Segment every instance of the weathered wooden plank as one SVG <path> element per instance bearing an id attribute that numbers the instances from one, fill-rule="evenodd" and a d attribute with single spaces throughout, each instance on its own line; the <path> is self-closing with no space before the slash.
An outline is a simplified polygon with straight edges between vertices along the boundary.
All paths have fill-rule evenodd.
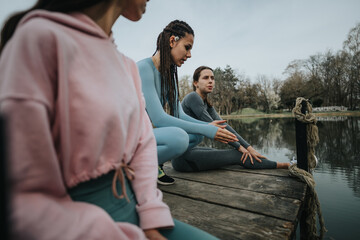
<path id="1" fill-rule="evenodd" d="M 190 224 L 206 231 L 221 239 L 229 240 L 234 239 L 274 239 L 278 240 L 283 239 L 289 239 L 294 229 L 294 223 L 271 217 L 235 209 L 195 200 L 167 193 L 164 193 L 164 201 L 170 206 L 173 217 L 179 220 Z"/>
<path id="2" fill-rule="evenodd" d="M 177 179 L 175 185 L 169 186 L 161 186 L 160 188 L 163 192 L 175 194 L 195 199 L 220 205 L 226 205 L 232 208 L 248 211 L 270 216 L 275 217 L 289 221 L 295 221 L 297 217 L 300 206 L 302 202 L 297 199 L 289 198 L 262 193 L 245 190 L 236 190 L 227 187 L 209 184 L 190 181 L 185 179 Z"/>
<path id="3" fill-rule="evenodd" d="M 305 195 L 305 189 L 306 187 L 304 183 L 290 177 L 274 176 L 245 172 L 240 172 L 224 170 L 223 169 L 211 171 L 207 171 L 192 173 L 178 172 L 167 166 L 165 169 L 170 176 L 177 178 L 200 182 L 233 188 L 257 192 L 273 194 L 274 195 L 303 200 Z"/>
<path id="4" fill-rule="evenodd" d="M 220 169 L 235 171 L 242 172 L 246 172 L 250 173 L 268 175 L 275 176 L 279 176 L 288 177 L 289 175 L 289 171 L 286 169 L 255 169 L 257 170 L 250 169 L 246 169 L 242 167 L 239 165 L 230 165 L 222 168 Z"/>

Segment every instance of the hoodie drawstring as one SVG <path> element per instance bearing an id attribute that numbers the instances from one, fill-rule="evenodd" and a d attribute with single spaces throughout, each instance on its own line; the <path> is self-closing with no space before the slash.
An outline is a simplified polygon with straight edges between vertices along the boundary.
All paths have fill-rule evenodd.
<path id="1" fill-rule="evenodd" d="M 124 163 L 122 163 L 118 169 L 115 172 L 112 183 L 112 190 L 113 194 L 117 199 L 121 199 L 125 197 L 125 198 L 130 204 L 130 201 L 127 195 L 126 190 L 125 180 L 123 171 L 125 172 L 126 176 L 130 181 L 134 179 L 135 179 L 135 171 L 128 165 Z M 120 183 L 122 188 L 122 194 L 120 195 L 119 196 L 117 191 L 116 184 L 116 183 L 117 179 Z"/>

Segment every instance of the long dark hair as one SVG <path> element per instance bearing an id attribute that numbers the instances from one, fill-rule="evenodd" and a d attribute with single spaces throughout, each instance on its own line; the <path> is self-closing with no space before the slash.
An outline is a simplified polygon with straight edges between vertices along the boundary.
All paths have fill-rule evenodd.
<path id="1" fill-rule="evenodd" d="M 153 54 L 154 56 L 158 50 L 160 53 L 160 66 L 159 70 L 161 75 L 161 99 L 164 105 L 167 101 L 170 109 L 170 114 L 174 116 L 178 116 L 178 103 L 176 100 L 179 96 L 178 85 L 178 81 L 177 66 L 172 62 L 171 55 L 171 49 L 169 40 L 171 36 L 176 36 L 180 38 L 185 37 L 186 33 L 190 34 L 194 36 L 194 31 L 186 22 L 178 20 L 174 20 L 167 25 L 159 35 L 157 39 L 157 45 L 155 53 Z"/>
<path id="2" fill-rule="evenodd" d="M 207 69 L 212 71 L 213 73 L 213 69 L 207 66 L 202 66 L 198 67 L 194 72 L 193 77 L 193 83 L 198 82 L 199 79 L 202 71 Z M 212 107 L 212 105 L 207 97 L 207 96 L 206 94 L 205 100 L 206 104 L 210 107 Z M 196 91 L 196 88 L 194 84 L 193 85 L 193 91 Z"/>
<path id="3" fill-rule="evenodd" d="M 0 55 L 6 44 L 13 35 L 18 24 L 23 17 L 28 13 L 34 10 L 41 9 L 50 11 L 66 13 L 70 12 L 79 11 L 88 8 L 101 2 L 109 1 L 107 0 L 38 0 L 34 6 L 27 10 L 17 12 L 10 16 L 5 22 L 1 31 Z"/>

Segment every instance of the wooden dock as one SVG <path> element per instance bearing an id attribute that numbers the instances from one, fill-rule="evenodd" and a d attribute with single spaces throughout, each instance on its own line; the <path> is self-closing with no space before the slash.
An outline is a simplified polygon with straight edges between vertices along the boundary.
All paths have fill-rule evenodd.
<path id="1" fill-rule="evenodd" d="M 164 169 L 167 174 L 176 180 L 175 185 L 165 186 L 159 186 L 164 195 L 164 200 L 170 207 L 173 217 L 179 220 L 190 224 L 206 231 L 221 239 L 227 240 L 238 239 L 292 239 L 295 233 L 302 204 L 305 198 L 306 188 L 305 184 L 289 176 L 289 171 L 284 169 L 262 170 L 248 170 L 238 166 L 231 166 L 217 170 L 192 173 L 180 173 L 172 169 L 171 164 L 165 164 Z"/>

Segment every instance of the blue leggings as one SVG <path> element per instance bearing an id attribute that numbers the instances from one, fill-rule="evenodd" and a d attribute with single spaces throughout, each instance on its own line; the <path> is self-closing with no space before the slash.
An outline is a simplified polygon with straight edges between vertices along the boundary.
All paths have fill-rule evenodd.
<path id="1" fill-rule="evenodd" d="M 131 186 L 127 178 L 125 178 L 126 184 L 126 191 L 130 201 L 129 204 L 125 198 L 121 199 L 115 198 L 112 192 L 112 182 L 114 171 L 109 172 L 109 173 L 94 179 L 81 183 L 73 188 L 68 190 L 69 194 L 74 201 L 81 201 L 96 205 L 103 209 L 112 217 L 115 222 L 127 222 L 139 226 L 139 217 L 136 208 L 137 201 Z M 175 226 L 171 229 L 161 229 L 160 233 L 168 239 L 175 240 L 184 240 L 182 239 L 193 240 L 203 239 L 206 240 L 218 240 L 217 238 L 199 229 L 187 224 L 174 219 Z M 117 190 L 120 194 L 122 191 L 121 184 L 117 184 Z"/>
<path id="2" fill-rule="evenodd" d="M 199 135 L 192 134 L 188 134 L 187 132 L 180 128 L 176 127 L 164 127 L 160 128 L 154 128 L 154 134 L 156 139 L 157 145 L 158 161 L 160 165 L 172 159 L 176 158 L 180 156 L 187 151 L 191 149 L 197 145 L 202 141 L 204 137 Z"/>
<path id="3" fill-rule="evenodd" d="M 194 134 L 189 134 L 180 128 L 176 127 L 165 127 L 161 128 L 154 128 L 154 134 L 157 142 L 158 160 L 160 165 L 172 159 L 172 165 L 175 170 L 183 172 L 192 172 L 217 169 L 229 165 L 234 165 L 239 164 L 245 168 L 252 169 L 272 169 L 276 168 L 277 164 L 276 162 L 266 159 L 260 159 L 263 161 L 260 163 L 254 159 L 252 165 L 249 158 L 246 161 L 244 165 L 241 161 L 242 153 L 234 149 L 217 149 L 205 147 L 194 147 L 197 145 L 203 140 L 202 136 Z"/>

